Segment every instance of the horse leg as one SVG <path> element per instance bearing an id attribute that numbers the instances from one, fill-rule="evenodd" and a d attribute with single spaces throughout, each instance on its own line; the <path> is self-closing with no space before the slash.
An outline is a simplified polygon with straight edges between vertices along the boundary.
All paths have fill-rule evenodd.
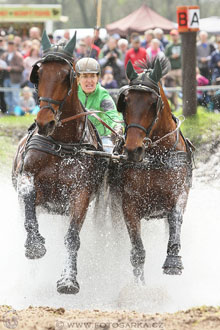
<path id="1" fill-rule="evenodd" d="M 175 207 L 170 213 L 168 216 L 169 230 L 169 238 L 167 252 L 167 256 L 163 266 L 163 270 L 165 274 L 174 275 L 180 275 L 182 272 L 183 267 L 181 259 L 181 256 L 178 255 L 181 247 L 180 238 L 181 228 L 183 217 L 182 210 L 179 210 Z"/>
<path id="2" fill-rule="evenodd" d="M 67 256 L 63 272 L 62 272 L 61 277 L 57 282 L 57 291 L 62 294 L 76 294 L 80 291 L 80 287 L 76 279 L 77 273 L 77 256 L 80 245 L 80 240 L 79 233 L 84 221 L 89 204 L 90 196 L 88 193 L 79 193 L 77 196 L 77 200 L 71 205 L 72 209 L 71 216 L 71 222 L 64 240 L 67 251 Z"/>
<path id="3" fill-rule="evenodd" d="M 33 183 L 33 179 L 27 178 L 28 177 L 23 177 L 19 185 L 19 189 L 18 190 L 19 196 L 24 203 L 25 221 L 24 225 L 27 232 L 27 238 L 25 244 L 25 256 L 29 259 L 36 259 L 40 258 L 44 256 L 46 252 L 45 244 L 45 240 L 39 232 L 39 227 L 36 215 L 36 191 Z"/>
<path id="4" fill-rule="evenodd" d="M 143 244 L 141 237 L 141 220 L 137 213 L 136 213 L 134 208 L 126 207 L 127 208 L 123 208 L 124 216 L 129 235 L 132 247 L 131 251 L 130 260 L 133 267 L 133 271 L 135 278 L 135 282 L 145 284 L 144 274 L 145 252 Z"/>

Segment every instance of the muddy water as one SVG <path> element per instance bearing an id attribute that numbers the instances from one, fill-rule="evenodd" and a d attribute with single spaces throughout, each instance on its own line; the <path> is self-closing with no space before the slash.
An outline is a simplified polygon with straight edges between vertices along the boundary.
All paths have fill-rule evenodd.
<path id="1" fill-rule="evenodd" d="M 142 232 L 146 253 L 145 273 L 146 279 L 146 287 L 138 287 L 133 284 L 132 270 L 129 259 L 130 243 L 124 225 L 120 233 L 114 231 L 109 218 L 104 219 L 102 224 L 94 224 L 93 217 L 93 206 L 91 206 L 81 233 L 81 246 L 78 259 L 78 278 L 81 288 L 80 293 L 75 296 L 64 296 L 56 293 L 56 282 L 59 278 L 62 269 L 65 253 L 63 238 L 68 226 L 68 219 L 50 215 L 40 215 L 39 220 L 41 233 L 46 239 L 47 255 L 40 260 L 27 260 L 24 256 L 24 249 L 25 233 L 17 202 L 17 197 L 11 185 L 9 174 L 1 175 L 0 186 L 1 224 L 0 237 L 0 258 L 1 262 L 0 283 L 0 304 L 12 305 L 16 309 L 24 308 L 30 305 L 60 307 L 75 309 L 96 309 L 105 310 L 124 309 L 145 312 L 169 312 L 205 304 L 210 305 L 220 304 L 219 294 L 220 290 L 219 274 L 220 270 L 219 256 L 220 216 L 220 174 L 218 165 L 220 158 L 220 150 L 205 164 L 199 164 L 199 169 L 194 171 L 194 178 L 193 187 L 190 194 L 182 228 L 182 255 L 184 267 L 183 276 L 168 276 L 162 274 L 162 265 L 166 256 L 166 248 L 168 237 L 168 229 L 166 223 L 162 220 L 142 222 Z"/>

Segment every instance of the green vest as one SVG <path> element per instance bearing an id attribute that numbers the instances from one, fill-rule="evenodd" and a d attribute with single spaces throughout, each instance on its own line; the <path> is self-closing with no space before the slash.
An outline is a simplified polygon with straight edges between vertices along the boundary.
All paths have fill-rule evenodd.
<path id="1" fill-rule="evenodd" d="M 80 85 L 78 87 L 78 95 L 79 99 L 84 106 L 89 110 L 98 110 L 102 112 L 96 114 L 112 128 L 119 124 L 111 120 L 121 121 L 122 117 L 117 111 L 116 106 L 112 98 L 109 94 L 107 90 L 105 89 L 98 83 L 94 92 L 88 95 L 84 93 Z M 91 121 L 95 126 L 101 136 L 106 136 L 111 134 L 111 131 L 103 125 L 95 118 L 91 116 L 88 116 Z"/>

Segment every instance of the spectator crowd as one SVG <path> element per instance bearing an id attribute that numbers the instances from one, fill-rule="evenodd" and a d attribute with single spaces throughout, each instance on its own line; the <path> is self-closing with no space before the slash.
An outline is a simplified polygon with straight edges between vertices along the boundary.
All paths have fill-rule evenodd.
<path id="1" fill-rule="evenodd" d="M 107 89 L 112 89 L 119 88 L 127 83 L 125 71 L 126 65 L 130 59 L 136 71 L 140 72 L 139 61 L 153 60 L 157 56 L 165 56 L 169 59 L 171 66 L 171 70 L 164 78 L 163 83 L 165 87 L 174 87 L 182 85 L 181 58 L 181 40 L 177 29 L 170 30 L 169 36 L 165 36 L 161 29 L 147 30 L 143 37 L 137 33 L 133 33 L 127 38 L 122 38 L 117 33 L 107 37 L 107 40 L 102 40 L 99 35 L 99 28 L 95 27 L 93 35 L 88 35 L 84 38 L 77 41 L 74 57 L 78 60 L 84 57 L 90 57 L 96 59 L 99 63 L 101 67 L 101 72 L 100 81 L 101 85 Z M 29 36 L 24 40 L 19 36 L 0 31 L 0 87 L 5 87 L 5 91 L 0 91 L 0 105 L 1 113 L 20 115 L 31 113 L 36 113 L 39 109 L 37 105 L 37 98 L 33 91 L 34 86 L 29 79 L 33 64 L 41 58 L 41 33 L 40 29 L 36 27 L 32 27 L 29 31 Z M 196 77 L 198 86 L 211 85 L 215 85 L 220 84 L 220 35 L 214 36 L 210 39 L 208 34 L 204 31 L 198 32 L 197 53 L 197 60 Z M 198 104 L 208 106 L 211 98 L 208 92 L 197 91 Z M 58 36 L 56 41 L 51 33 L 48 35 L 52 44 L 70 40 L 70 32 L 67 30 L 61 40 Z M 179 105 L 179 99 L 180 95 L 175 92 L 166 95 L 171 99 L 173 109 L 177 109 Z M 20 92 L 21 87 L 25 90 Z"/>

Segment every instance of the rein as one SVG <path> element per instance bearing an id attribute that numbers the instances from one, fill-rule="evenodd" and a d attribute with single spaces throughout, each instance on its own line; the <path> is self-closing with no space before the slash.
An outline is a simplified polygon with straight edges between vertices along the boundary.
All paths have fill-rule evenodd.
<path id="1" fill-rule="evenodd" d="M 101 113 L 101 111 L 92 111 L 86 110 L 88 111 L 69 117 L 64 119 L 59 122 L 62 124 L 68 122 L 72 120 L 73 120 L 86 116 L 90 115 L 94 117 L 115 135 L 118 136 L 119 136 L 119 134 L 107 124 L 98 116 L 97 117 L 96 113 Z"/>

